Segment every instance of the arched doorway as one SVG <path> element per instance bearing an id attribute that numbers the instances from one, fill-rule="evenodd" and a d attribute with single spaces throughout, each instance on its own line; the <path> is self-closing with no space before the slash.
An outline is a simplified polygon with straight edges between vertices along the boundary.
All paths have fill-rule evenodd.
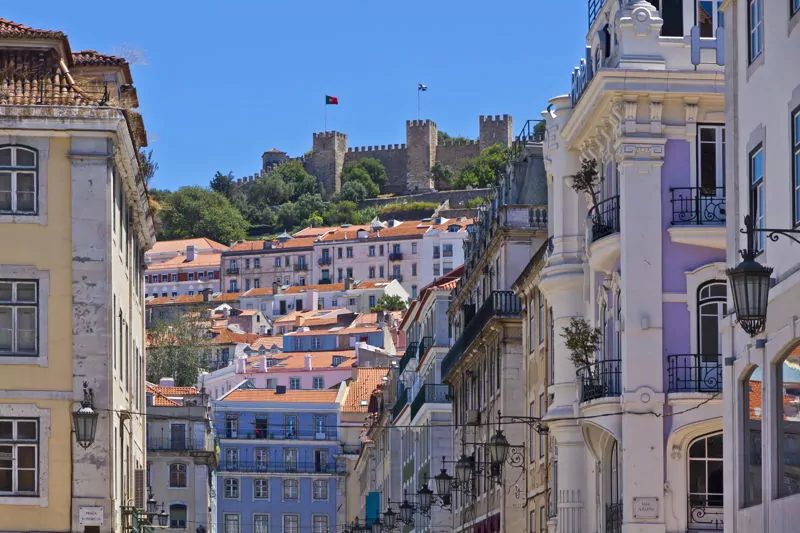
<path id="1" fill-rule="evenodd" d="M 724 496 L 723 473 L 723 432 L 715 432 L 696 438 L 689 444 L 688 453 L 688 511 L 687 522 L 689 531 L 723 531 L 723 504 Z"/>

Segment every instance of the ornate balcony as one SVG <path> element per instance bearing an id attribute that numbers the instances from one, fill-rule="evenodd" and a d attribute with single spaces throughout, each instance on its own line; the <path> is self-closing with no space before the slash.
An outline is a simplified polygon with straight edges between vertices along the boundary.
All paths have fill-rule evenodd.
<path id="1" fill-rule="evenodd" d="M 241 272 L 238 266 L 229 266 L 225 271 L 227 275 L 237 275 Z"/>
<path id="2" fill-rule="evenodd" d="M 411 404 L 410 415 L 412 420 L 424 404 L 429 403 L 446 404 L 450 403 L 449 388 L 447 385 L 439 384 L 426 384 L 421 387 Z"/>
<path id="3" fill-rule="evenodd" d="M 399 261 L 403 259 L 403 254 L 399 252 L 392 252 L 394 253 L 390 253 L 388 257 L 390 261 Z"/>
<path id="4" fill-rule="evenodd" d="M 215 446 L 213 437 L 210 434 L 201 438 L 192 437 L 188 438 L 181 438 L 161 437 L 157 438 L 151 437 L 147 439 L 147 447 L 148 451 L 206 451 L 213 452 Z"/>
<path id="5" fill-rule="evenodd" d="M 692 392 L 703 393 L 722 393 L 722 367 L 720 354 L 677 354 L 667 356 L 668 393 Z"/>
<path id="6" fill-rule="evenodd" d="M 580 385 L 580 401 L 583 402 L 610 397 L 618 397 L 621 393 L 621 360 L 611 360 L 599 361 L 589 365 L 582 367 L 577 370 L 577 375 Z"/>
<path id="7" fill-rule="evenodd" d="M 689 495 L 687 511 L 688 509 L 687 523 L 689 532 L 716 531 L 724 531 L 723 508 L 723 495 Z"/>
<path id="8" fill-rule="evenodd" d="M 295 263 L 293 266 L 294 271 L 308 271 L 309 269 L 308 265 L 307 264 L 303 262 L 304 263 Z"/>
<path id="9" fill-rule="evenodd" d="M 332 263 L 332 257 L 328 256 L 322 256 L 322 257 L 318 259 L 318 264 L 322 266 L 331 265 Z"/>
<path id="10" fill-rule="evenodd" d="M 392 409 L 392 420 L 396 419 L 405 406 L 408 404 L 408 389 L 404 389 L 397 397 Z"/>
<path id="11" fill-rule="evenodd" d="M 273 473 L 290 473 L 329 474 L 340 473 L 335 461 L 321 462 L 301 462 L 277 460 L 264 462 L 258 461 L 221 461 L 218 466 L 218 470 L 222 472 Z"/>
<path id="12" fill-rule="evenodd" d="M 418 342 L 412 342 L 408 344 L 408 345 L 402 357 L 399 362 L 398 367 L 398 374 L 402 374 L 404 370 L 407 366 L 411 359 L 415 357 L 418 346 Z"/>
<path id="13" fill-rule="evenodd" d="M 590 242 L 595 242 L 601 238 L 620 232 L 620 216 L 619 196 L 614 196 L 599 203 L 595 206 L 591 208 L 588 215 L 590 223 Z"/>
<path id="14" fill-rule="evenodd" d="M 726 206 L 725 189 L 721 187 L 684 187 L 684 188 L 671 188 L 672 220 L 672 225 L 707 225 L 724 226 L 726 221 Z"/>

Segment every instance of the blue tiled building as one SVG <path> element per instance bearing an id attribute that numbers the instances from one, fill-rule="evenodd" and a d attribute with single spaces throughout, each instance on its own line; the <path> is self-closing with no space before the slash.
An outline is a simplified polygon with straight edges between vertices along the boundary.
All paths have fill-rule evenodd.
<path id="1" fill-rule="evenodd" d="M 215 402 L 214 411 L 216 431 L 220 445 L 220 464 L 216 474 L 218 533 L 332 533 L 336 531 L 337 500 L 343 491 L 342 469 L 336 464 L 341 452 L 339 440 L 339 407 L 337 390 L 287 390 L 282 386 L 274 390 L 255 389 L 244 383 Z"/>

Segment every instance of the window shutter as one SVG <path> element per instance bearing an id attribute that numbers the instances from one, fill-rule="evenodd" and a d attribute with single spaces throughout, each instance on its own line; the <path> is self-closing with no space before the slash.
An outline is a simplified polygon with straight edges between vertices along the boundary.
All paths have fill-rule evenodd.
<path id="1" fill-rule="evenodd" d="M 145 469 L 135 469 L 134 474 L 134 481 L 135 485 L 134 489 L 135 499 L 135 506 L 140 509 L 146 509 L 145 492 L 144 486 L 145 484 Z"/>

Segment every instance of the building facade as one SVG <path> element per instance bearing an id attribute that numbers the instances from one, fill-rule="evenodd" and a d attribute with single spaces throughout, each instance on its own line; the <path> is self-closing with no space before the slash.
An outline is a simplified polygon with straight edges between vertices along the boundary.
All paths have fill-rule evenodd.
<path id="1" fill-rule="evenodd" d="M 155 233 L 136 153 L 147 143 L 141 117 L 133 110 L 138 104 L 128 64 L 122 59 L 89 51 L 71 53 L 66 35 L 59 31 L 39 30 L 2 19 L 0 23 L 0 82 L 4 88 L 0 122 L 0 234 L 4 246 L 0 254 L 0 411 L 0 527 L 7 531 L 59 531 L 102 532 L 121 531 L 122 506 L 129 502 L 143 508 L 145 458 L 144 324 L 143 253 L 153 245 Z M 84 382 L 93 393 L 94 408 L 100 413 L 94 442 L 87 448 L 78 445 L 72 432 L 71 415 L 83 398 Z"/>
<path id="2" fill-rule="evenodd" d="M 293 237 L 284 233 L 273 241 L 244 241 L 233 244 L 230 249 L 222 254 L 222 290 L 230 293 L 245 292 L 254 289 L 288 285 L 310 285 L 312 281 L 312 251 L 316 236 Z"/>
<path id="3" fill-rule="evenodd" d="M 785 236 L 773 241 L 763 233 L 755 234 L 756 261 L 773 269 L 765 329 L 752 339 L 734 321 L 734 316 L 727 317 L 722 327 L 723 353 L 727 356 L 724 379 L 725 532 L 762 531 L 766 533 L 795 530 L 800 519 L 797 432 L 800 419 L 797 411 L 800 355 L 797 316 L 800 287 L 797 271 L 800 264 L 800 247 Z M 742 260 L 737 251 L 749 247 L 742 233 L 745 215 L 751 215 L 757 228 L 797 228 L 800 216 L 800 73 L 794 66 L 800 46 L 800 3 L 753 0 L 724 3 L 726 55 L 726 114 L 729 144 L 726 165 L 728 266 L 733 267 Z"/>
<path id="4" fill-rule="evenodd" d="M 229 247 L 206 238 L 189 239 L 157 242 L 154 247 L 146 252 L 145 257 L 146 268 L 145 273 L 145 295 L 152 297 L 171 297 L 200 294 L 206 290 L 215 293 L 221 292 L 220 277 L 221 252 L 227 251 Z"/>
<path id="5" fill-rule="evenodd" d="M 721 350 L 719 330 L 726 314 L 725 241 L 726 198 L 725 173 L 726 144 L 723 54 L 719 3 L 686 1 L 652 3 L 641 1 L 591 2 L 587 57 L 573 74 L 572 93 L 552 99 L 547 119 L 546 161 L 550 190 L 552 250 L 548 252 L 537 282 L 552 313 L 553 374 L 552 395 L 544 419 L 555 442 L 557 504 L 555 525 L 558 531 L 585 532 L 722 530 L 724 489 L 722 467 Z M 599 334 L 594 353 L 585 358 L 568 343 L 580 341 L 579 326 Z"/>
<path id="6" fill-rule="evenodd" d="M 339 390 L 264 390 L 243 384 L 214 402 L 215 425 L 220 447 L 220 461 L 216 479 L 218 493 L 217 506 L 217 521 L 221 533 L 267 533 L 271 531 L 327 533 L 337 530 L 337 518 L 344 493 L 343 472 L 339 462 L 342 451 L 339 441 Z"/>

